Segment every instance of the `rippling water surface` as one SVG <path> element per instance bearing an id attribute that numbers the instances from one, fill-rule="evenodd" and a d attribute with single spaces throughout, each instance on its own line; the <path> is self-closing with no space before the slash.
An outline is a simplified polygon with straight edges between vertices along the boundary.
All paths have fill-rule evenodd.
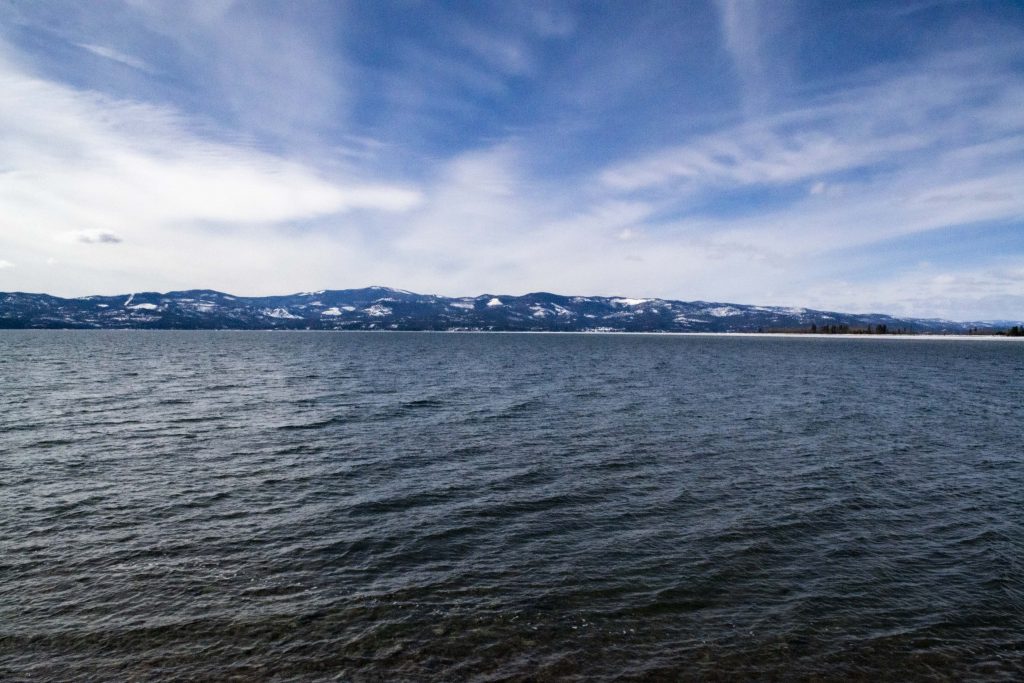
<path id="1" fill-rule="evenodd" d="M 1024 670 L 1024 343 L 656 336 L 346 333 L 6 332 L 0 334 L 0 678 L 8 680 L 261 679 L 419 680 L 594 679 L 1021 679 Z"/>

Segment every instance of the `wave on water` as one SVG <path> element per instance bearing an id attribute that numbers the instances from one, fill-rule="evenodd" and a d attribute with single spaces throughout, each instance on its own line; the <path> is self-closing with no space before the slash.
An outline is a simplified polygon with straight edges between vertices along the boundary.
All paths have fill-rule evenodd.
<path id="1" fill-rule="evenodd" d="M 1023 677 L 1024 465 L 1019 452 L 1024 410 L 1016 383 L 1024 374 L 1021 345 L 954 342 L 687 336 L 177 333 L 125 334 L 3 332 L 0 340 L 0 678 L 7 680 L 261 679 L 424 680 L 1019 680 Z"/>

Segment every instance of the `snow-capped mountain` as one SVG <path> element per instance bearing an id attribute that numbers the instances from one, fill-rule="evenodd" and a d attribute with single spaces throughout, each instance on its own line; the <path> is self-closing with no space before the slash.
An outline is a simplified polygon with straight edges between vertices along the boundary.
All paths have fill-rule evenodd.
<path id="1" fill-rule="evenodd" d="M 334 290 L 265 297 L 240 297 L 209 290 L 176 291 L 162 294 L 152 292 L 67 299 L 42 294 L 0 293 L 0 328 L 291 329 L 561 331 L 653 331 L 666 332 L 847 331 L 896 331 L 950 333 L 965 332 L 975 328 L 1001 330 L 1020 321 L 957 322 L 945 320 L 897 318 L 881 314 L 852 314 L 796 308 L 756 306 L 714 302 L 608 297 L 564 296 L 541 292 L 517 296 L 486 294 L 473 297 L 448 297 L 422 294 L 382 287 Z"/>

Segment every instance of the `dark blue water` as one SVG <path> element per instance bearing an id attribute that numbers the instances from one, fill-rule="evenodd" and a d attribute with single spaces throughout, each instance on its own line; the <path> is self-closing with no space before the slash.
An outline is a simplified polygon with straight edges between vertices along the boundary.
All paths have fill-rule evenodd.
<path id="1" fill-rule="evenodd" d="M 1024 343 L 652 336 L 344 333 L 7 332 L 0 334 L 0 680 L 268 679 L 273 680 L 586 680 L 1021 679 L 1024 665 Z"/>

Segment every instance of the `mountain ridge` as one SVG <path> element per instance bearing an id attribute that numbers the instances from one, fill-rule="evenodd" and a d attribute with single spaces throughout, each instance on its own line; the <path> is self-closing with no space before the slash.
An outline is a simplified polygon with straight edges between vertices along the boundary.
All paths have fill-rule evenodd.
<path id="1" fill-rule="evenodd" d="M 449 297 L 378 286 L 355 289 L 331 290 L 246 298 L 208 289 L 65 298 L 44 294 L 18 292 L 0 293 L 0 329 L 226 329 L 259 330 L 287 329 L 356 330 L 673 332 L 732 332 L 783 331 L 953 333 L 1000 330 L 1022 322 L 1012 320 L 963 322 L 929 318 L 896 317 L 879 313 L 859 314 L 803 308 L 670 299 L 561 295 L 548 292 L 533 292 L 519 296 L 486 293 L 470 297 Z"/>

